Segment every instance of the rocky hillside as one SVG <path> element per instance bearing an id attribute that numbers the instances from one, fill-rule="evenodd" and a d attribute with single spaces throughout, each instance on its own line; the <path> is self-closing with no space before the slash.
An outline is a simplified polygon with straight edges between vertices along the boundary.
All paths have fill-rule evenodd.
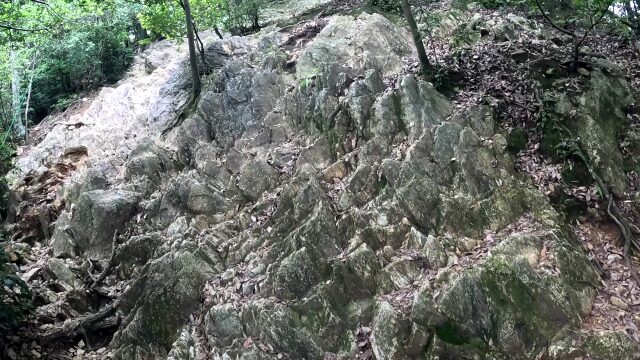
<path id="1" fill-rule="evenodd" d="M 208 41 L 207 56 L 215 70 L 203 79 L 204 88 L 194 109 L 187 109 L 191 80 L 182 48 L 168 42 L 151 45 L 119 87 L 103 89 L 90 105 L 70 117 L 51 120 L 41 142 L 21 152 L 13 178 L 14 221 L 11 251 L 20 274 L 33 289 L 37 308 L 19 334 L 5 338 L 7 358 L 227 359 L 638 359 L 640 288 L 633 278 L 614 222 L 609 219 L 591 183 L 580 184 L 579 162 L 572 157 L 558 158 L 557 126 L 532 126 L 534 92 L 526 84 L 540 84 L 544 93 L 558 96 L 544 108 L 547 119 L 570 119 L 566 125 L 597 171 L 630 212 L 638 207 L 634 177 L 640 142 L 632 109 L 638 93 L 632 78 L 621 65 L 595 58 L 569 79 L 555 72 L 560 64 L 542 60 L 537 51 L 553 49 L 558 35 L 534 20 L 505 12 L 468 9 L 441 12 L 443 34 L 465 28 L 473 35 L 460 53 L 458 43 L 436 43 L 444 66 L 459 54 L 457 71 L 465 79 L 441 92 L 416 73 L 416 54 L 406 28 L 377 13 L 357 12 L 295 19 L 287 26 L 272 25 L 253 35 Z M 519 83 L 500 82 L 501 73 L 490 66 L 514 70 Z M 505 118 L 505 110 L 514 109 L 512 94 L 522 94 L 521 112 Z M 578 216 L 569 211 L 578 198 L 584 211 Z M 489 51 L 504 57 L 482 58 Z M 481 84 L 488 79 L 496 79 L 490 88 Z"/>

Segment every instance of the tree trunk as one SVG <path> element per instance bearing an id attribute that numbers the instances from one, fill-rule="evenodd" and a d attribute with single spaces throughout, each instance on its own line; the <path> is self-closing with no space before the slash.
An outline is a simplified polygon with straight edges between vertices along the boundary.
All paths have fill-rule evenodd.
<path id="1" fill-rule="evenodd" d="M 634 0 L 633 1 L 629 0 L 625 5 L 626 5 L 627 16 L 628 15 L 630 22 L 634 27 L 634 31 L 635 35 L 639 35 L 640 33 L 640 17 L 638 13 L 638 5 L 639 5 L 638 1 Z"/>
<path id="2" fill-rule="evenodd" d="M 409 26 L 414 42 L 417 51 L 423 74 L 428 78 L 432 78 L 432 67 L 428 59 L 424 45 L 409 3 L 408 0 L 402 0 L 402 7 L 405 18 Z"/>
<path id="3" fill-rule="evenodd" d="M 187 39 L 188 43 L 190 63 L 191 71 L 193 79 L 192 88 L 192 95 L 194 100 L 199 95 L 201 88 L 200 76 L 198 68 L 198 61 L 195 46 L 195 40 L 194 35 L 193 24 L 189 0 L 182 0 L 183 2 L 186 21 Z"/>
<path id="4" fill-rule="evenodd" d="M 194 32 L 195 38 L 197 41 L 197 49 L 200 54 L 202 62 L 204 67 L 205 73 L 207 73 L 208 75 L 209 70 L 210 70 L 206 59 L 206 55 L 203 42 L 202 41 L 199 35 L 199 32 L 197 27 L 195 23 L 192 23 Z"/>
<path id="5" fill-rule="evenodd" d="M 23 134 L 23 130 L 21 120 L 21 108 L 20 89 L 21 77 L 18 55 L 15 49 L 11 48 L 10 53 L 11 84 L 12 104 L 12 120 L 8 127 L 13 131 L 15 136 L 21 137 Z"/>
<path id="6" fill-rule="evenodd" d="M 31 95 L 33 81 L 35 73 L 35 70 L 38 53 L 36 52 L 32 61 L 31 66 L 31 72 L 27 92 L 27 96 L 25 105 L 24 118 L 24 139 L 26 144 L 28 140 L 28 119 L 29 107 Z"/>
<path id="7" fill-rule="evenodd" d="M 214 30 L 216 34 L 219 38 L 220 39 L 222 40 L 223 39 L 223 35 L 222 34 L 217 26 L 214 26 Z"/>

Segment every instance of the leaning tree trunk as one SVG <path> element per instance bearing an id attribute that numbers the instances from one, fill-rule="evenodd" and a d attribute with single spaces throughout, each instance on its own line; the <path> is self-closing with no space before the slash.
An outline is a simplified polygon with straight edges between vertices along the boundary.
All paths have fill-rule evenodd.
<path id="1" fill-rule="evenodd" d="M 198 68 L 198 61 L 195 46 L 195 40 L 193 28 L 193 23 L 189 1 L 190 0 L 182 0 L 184 6 L 184 10 L 186 19 L 187 36 L 191 71 L 193 79 L 192 90 L 193 101 L 199 95 L 201 88 L 200 76 Z"/>
<path id="2" fill-rule="evenodd" d="M 423 74 L 428 77 L 431 77 L 432 73 L 432 67 L 428 59 L 424 45 L 414 17 L 408 0 L 402 0 L 402 7 L 405 18 L 409 26 L 414 42 L 417 51 Z"/>

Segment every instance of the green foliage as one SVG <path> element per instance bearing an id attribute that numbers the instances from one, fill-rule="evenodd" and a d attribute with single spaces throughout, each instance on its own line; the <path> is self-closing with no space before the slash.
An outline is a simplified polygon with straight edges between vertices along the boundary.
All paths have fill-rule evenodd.
<path id="1" fill-rule="evenodd" d="M 612 0 L 530 0 L 527 2 L 532 9 L 539 13 L 543 11 L 556 25 L 573 31 L 578 28 L 578 36 L 584 32 L 592 30 L 595 26 L 615 23 L 622 18 L 614 15 L 613 9 L 619 9 L 625 1 Z"/>
<path id="2" fill-rule="evenodd" d="M 135 13 L 142 7 L 122 0 L 114 0 L 106 2 L 55 0 L 44 2 L 21 0 L 1 3 L 0 19 L 0 53 L 13 55 L 0 67 L 0 124 L 6 128 L 10 122 L 23 121 L 24 108 L 26 104 L 28 84 L 32 81 L 32 92 L 29 105 L 32 121 L 36 122 L 48 114 L 57 105 L 63 104 L 65 99 L 80 91 L 91 89 L 119 79 L 132 61 L 134 48 L 129 36 L 135 33 Z M 11 91 L 12 83 L 18 76 L 18 94 Z M 16 95 L 21 111 L 15 110 Z"/>
<path id="3" fill-rule="evenodd" d="M 42 56 L 35 74 L 33 87 L 35 91 L 33 95 L 32 106 L 36 114 L 44 115 L 48 109 L 55 105 L 57 109 L 64 108 L 64 104 L 70 95 L 79 91 L 94 88 L 103 84 L 118 80 L 128 67 L 133 58 L 133 49 L 127 42 L 128 32 L 126 19 L 113 19 L 108 23 L 102 22 L 93 26 L 82 27 L 74 30 L 55 43 L 51 42 L 42 45 L 40 49 Z M 105 15 L 110 17 L 117 14 L 110 13 Z"/>
<path id="4" fill-rule="evenodd" d="M 11 161 L 15 154 L 15 146 L 7 141 L 8 135 L 4 132 L 0 134 L 0 174 L 6 174 L 11 167 Z"/>
<path id="5" fill-rule="evenodd" d="M 184 37 L 186 35 L 185 20 L 185 15 L 178 1 L 163 1 L 155 3 L 147 4 L 142 12 L 138 15 L 141 25 L 146 29 L 159 36 L 172 39 Z M 195 0 L 191 2 L 192 11 L 195 13 L 202 3 L 202 0 Z"/>
<path id="6" fill-rule="evenodd" d="M 264 0 L 191 0 L 190 4 L 193 18 L 199 30 L 204 29 L 221 28 L 233 34 L 245 34 L 259 29 L 260 8 L 264 5 Z M 153 0 L 146 2 L 145 8 L 138 16 L 140 22 L 144 28 L 161 37 L 172 39 L 183 38 L 186 34 L 185 15 L 181 5 L 178 1 L 161 1 Z"/>
<path id="7" fill-rule="evenodd" d="M 402 14 L 402 9 L 401 4 L 399 0 L 368 0 L 367 4 L 370 7 L 378 10 L 384 12 L 389 13 Z"/>
<path id="8" fill-rule="evenodd" d="M 521 5 L 526 3 L 526 1 L 518 0 L 481 0 L 480 2 L 483 7 L 490 9 L 494 9 L 499 8 L 505 6 L 514 6 Z"/>
<path id="9" fill-rule="evenodd" d="M 260 10 L 263 5 L 264 7 L 264 0 L 227 0 L 222 14 L 222 23 L 224 28 L 234 34 L 242 34 L 258 30 L 260 26 L 259 21 Z"/>

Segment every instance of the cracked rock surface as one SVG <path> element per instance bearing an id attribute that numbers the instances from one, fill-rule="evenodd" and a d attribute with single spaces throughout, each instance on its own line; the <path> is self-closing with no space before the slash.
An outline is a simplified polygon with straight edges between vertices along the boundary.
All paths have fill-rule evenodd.
<path id="1" fill-rule="evenodd" d="M 159 134 L 185 103 L 190 85 L 185 64 L 160 56 L 152 73 L 169 71 L 143 108 L 128 104 L 127 85 L 101 93 L 83 119 L 108 110 L 104 117 L 122 119 L 121 135 L 88 142 L 88 159 L 62 186 L 65 205 L 53 228 L 51 244 L 55 256 L 77 262 L 108 260 L 114 230 L 119 233 L 114 270 L 106 282 L 120 285 L 115 294 L 121 323 L 107 347 L 117 359 L 355 359 L 367 350 L 377 359 L 536 359 L 568 337 L 590 311 L 600 279 L 583 250 L 545 196 L 514 170 L 514 160 L 494 119 L 482 105 L 463 116 L 431 84 L 406 72 L 407 59 L 414 56 L 410 35 L 379 14 L 333 17 L 313 21 L 314 33 L 298 36 L 305 23 L 287 31 L 271 26 L 252 36 L 213 41 L 206 51 L 215 61 L 215 70 L 203 80 L 203 89 L 194 113 L 164 137 Z M 66 148 L 56 131 L 19 160 L 26 165 L 59 158 Z M 61 259 L 50 259 L 47 269 L 71 288 L 77 280 Z M 114 110 L 96 109 L 101 102 L 123 102 L 133 109 L 123 118 Z M 559 345 L 554 359 L 567 355 Z M 591 342 L 593 347 L 608 340 L 604 338 Z M 128 132 L 126 141 L 117 137 Z"/>

